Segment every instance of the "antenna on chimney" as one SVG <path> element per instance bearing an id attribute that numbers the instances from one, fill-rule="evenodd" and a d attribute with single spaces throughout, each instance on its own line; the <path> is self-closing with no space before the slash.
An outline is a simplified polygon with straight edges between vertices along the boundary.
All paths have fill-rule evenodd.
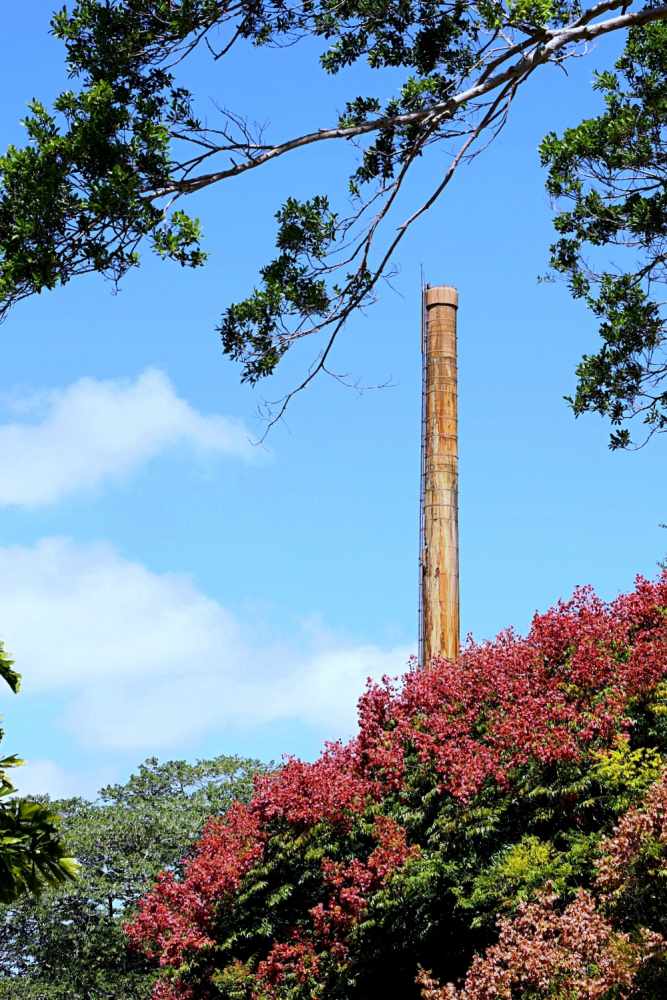
<path id="1" fill-rule="evenodd" d="M 458 293 L 453 287 L 424 285 L 422 289 L 422 432 L 421 455 L 419 653 L 419 665 L 428 668 L 433 658 L 439 656 L 452 660 L 458 659 L 460 645 L 458 507 L 457 328 Z"/>

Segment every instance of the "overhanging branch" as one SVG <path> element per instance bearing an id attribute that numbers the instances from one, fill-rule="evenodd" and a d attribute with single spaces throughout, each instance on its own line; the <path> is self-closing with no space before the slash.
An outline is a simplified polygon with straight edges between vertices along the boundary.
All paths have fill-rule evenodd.
<path id="1" fill-rule="evenodd" d="M 503 55 L 496 58 L 493 64 L 496 68 L 519 56 L 512 64 L 487 76 L 488 66 L 480 75 L 477 81 L 449 99 L 424 110 L 379 118 L 353 126 L 334 127 L 304 134 L 275 145 L 225 169 L 174 181 L 160 190 L 146 193 L 148 197 L 157 198 L 170 194 L 189 194 L 264 165 L 290 152 L 318 143 L 334 140 L 348 140 L 391 128 L 399 128 L 411 125 L 439 123 L 453 116 L 458 110 L 495 91 L 509 82 L 525 79 L 540 66 L 552 60 L 570 46 L 594 39 L 613 32 L 625 30 L 667 18 L 667 5 L 629 12 L 601 21 L 592 20 L 602 13 L 622 6 L 622 0 L 609 0 L 590 8 L 582 14 L 574 24 L 548 33 L 540 31 L 533 37 L 509 47 Z M 532 44 L 533 48 L 527 54 L 524 50 Z"/>

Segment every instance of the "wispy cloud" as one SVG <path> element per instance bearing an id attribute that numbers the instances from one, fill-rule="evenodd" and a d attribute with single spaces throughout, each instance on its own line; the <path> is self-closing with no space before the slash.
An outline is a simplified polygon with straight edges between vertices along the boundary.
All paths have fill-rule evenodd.
<path id="1" fill-rule="evenodd" d="M 95 799 L 101 786 L 108 782 L 112 782 L 116 776 L 115 771 L 107 766 L 93 766 L 87 767 L 84 763 L 75 768 L 69 769 L 49 758 L 29 759 L 21 766 L 12 770 L 10 777 L 18 795 L 27 796 L 48 794 L 52 799 L 62 799 L 80 795 Z"/>
<path id="2" fill-rule="evenodd" d="M 178 395 L 168 377 L 162 371 L 149 369 L 135 379 L 119 380 L 80 379 L 63 390 L 12 399 L 12 408 L 20 420 L 0 424 L 0 451 L 3 463 L 3 474 L 0 480 L 0 505 L 37 507 L 58 502 L 68 495 L 123 477 L 147 461 L 175 446 L 183 445 L 196 452 L 248 459 L 255 453 L 242 422 L 226 416 L 201 414 Z"/>
<path id="3" fill-rule="evenodd" d="M 185 576 L 155 573 L 139 563 L 129 561 L 108 545 L 80 545 L 65 539 L 47 539 L 32 547 L 0 548 L 0 606 L 2 610 L 2 637 L 24 675 L 25 694 L 50 692 L 63 706 L 64 719 L 81 742 L 94 746 L 169 752 L 209 731 L 246 730 L 285 719 L 317 726 L 324 737 L 333 738 L 353 731 L 357 699 L 367 678 L 402 672 L 411 649 L 382 649 L 374 645 L 348 642 L 305 627 L 288 640 L 258 639 L 254 624 L 242 622 Z"/>

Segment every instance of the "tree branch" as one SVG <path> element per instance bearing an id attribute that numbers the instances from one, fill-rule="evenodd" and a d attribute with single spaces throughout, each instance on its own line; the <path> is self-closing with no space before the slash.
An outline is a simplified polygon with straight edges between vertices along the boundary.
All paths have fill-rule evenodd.
<path id="1" fill-rule="evenodd" d="M 534 48 L 506 68 L 487 77 L 483 71 L 477 82 L 446 101 L 438 103 L 426 110 L 379 118 L 353 126 L 334 127 L 304 134 L 273 146 L 260 154 L 226 169 L 174 182 L 155 192 L 145 192 L 149 197 L 158 198 L 172 193 L 189 194 L 261 166 L 290 152 L 313 144 L 331 140 L 348 140 L 386 129 L 422 123 L 440 122 L 451 116 L 459 109 L 512 81 L 517 81 L 530 75 L 539 66 L 551 60 L 566 47 L 616 31 L 625 30 L 667 18 L 667 5 L 624 13 L 616 17 L 591 24 L 591 20 L 602 12 L 620 6 L 619 0 L 608 0 L 589 9 L 571 26 L 555 30 L 546 42 L 542 33 L 509 48 L 504 55 L 495 60 L 496 66 L 506 62 L 522 52 L 534 41 Z"/>

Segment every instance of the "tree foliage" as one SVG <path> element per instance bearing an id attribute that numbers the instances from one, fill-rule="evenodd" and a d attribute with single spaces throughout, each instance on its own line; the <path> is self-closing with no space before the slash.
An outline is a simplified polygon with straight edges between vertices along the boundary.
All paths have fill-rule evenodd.
<path id="1" fill-rule="evenodd" d="M 219 328 L 224 352 L 242 364 L 242 378 L 253 382 L 271 373 L 292 343 L 308 335 L 319 335 L 317 360 L 303 385 L 327 368 L 329 352 L 350 313 L 371 301 L 406 231 L 440 197 L 456 171 L 503 127 L 516 96 L 537 69 L 582 53 L 587 42 L 610 32 L 634 29 L 635 48 L 646 27 L 667 17 L 667 6 L 604 0 L 587 7 L 576 0 L 459 0 L 302 0 L 293 4 L 270 0 L 79 0 L 53 17 L 52 31 L 65 45 L 68 72 L 76 84 L 58 97 L 51 109 L 33 100 L 25 124 L 29 140 L 24 148 L 11 147 L 0 160 L 0 301 L 3 314 L 22 298 L 66 283 L 78 275 L 95 270 L 116 282 L 139 263 L 139 247 L 147 242 L 159 256 L 193 268 L 204 264 L 199 222 L 180 207 L 188 196 L 308 147 L 342 140 L 359 152 L 349 178 L 350 202 L 332 206 L 329 191 L 316 191 L 303 202 L 291 197 L 277 211 L 277 256 L 262 269 L 259 284 L 243 301 L 225 306 Z M 234 45 L 289 47 L 304 37 L 317 41 L 321 70 L 336 75 L 363 63 L 392 81 L 391 97 L 380 99 L 376 93 L 358 94 L 353 81 L 343 113 L 314 131 L 275 140 L 251 124 L 243 110 L 220 110 L 217 120 L 201 116 L 197 96 L 183 83 L 196 50 L 207 50 L 218 67 Z M 434 146 L 448 165 L 433 189 L 414 204 L 405 183 L 416 163 Z M 598 403 L 592 363 L 586 363 L 578 406 Z M 605 310 L 605 296 L 588 302 Z"/>
<path id="2" fill-rule="evenodd" d="M 4 800 L 0 805 L 0 902 L 10 902 L 25 893 L 38 894 L 45 886 L 60 885 L 76 875 L 76 863 L 68 855 L 59 835 L 57 817 L 41 803 L 11 797 L 15 789 L 6 771 L 23 763 L 15 754 L 0 759 L 0 799 Z M 0 676 L 15 694 L 20 690 L 20 676 L 13 668 L 13 662 L 6 654 L 0 642 Z M 0 741 L 4 734 L 0 728 Z"/>
<path id="3" fill-rule="evenodd" d="M 438 660 L 426 670 L 412 670 L 400 681 L 371 685 L 359 704 L 359 733 L 349 744 L 331 743 L 313 764 L 290 759 L 279 772 L 260 778 L 249 805 L 235 805 L 223 818 L 212 820 L 181 872 L 163 875 L 142 902 L 127 930 L 134 945 L 161 967 L 153 1000 L 349 1000 L 385 996 L 481 1000 L 555 997 L 653 1000 L 667 991 L 667 899 L 664 876 L 667 857 L 667 573 L 654 583 L 639 579 L 636 591 L 607 605 L 586 588 L 545 614 L 536 615 L 525 639 L 508 630 L 492 642 L 468 645 L 457 664 Z"/>
<path id="4" fill-rule="evenodd" d="M 95 803 L 78 798 L 50 802 L 49 807 L 60 815 L 64 839 L 79 861 L 79 875 L 74 883 L 0 907 L 0 997 L 10 1000 L 141 1000 L 149 996 L 155 975 L 150 963 L 135 953 L 130 953 L 121 926 L 123 918 L 162 870 L 177 870 L 208 817 L 227 811 L 232 802 L 249 798 L 253 774 L 261 768 L 258 762 L 235 757 L 223 756 L 191 765 L 179 760 L 162 763 L 150 757 L 125 784 L 104 787 Z"/>
<path id="5" fill-rule="evenodd" d="M 598 73 L 594 87 L 604 96 L 605 113 L 566 131 L 562 137 L 549 135 L 541 146 L 542 162 L 549 166 L 548 190 L 556 199 L 571 200 L 572 206 L 555 217 L 559 238 L 552 249 L 552 266 L 567 276 L 574 297 L 582 298 L 600 321 L 601 350 L 584 358 L 579 366 L 577 390 L 572 403 L 576 415 L 592 410 L 609 417 L 616 428 L 611 436 L 611 447 L 626 447 L 630 442 L 629 420 L 639 415 L 648 435 L 667 428 L 667 363 L 664 300 L 667 267 L 667 23 L 659 23 L 631 33 L 614 72 Z M 611 248 L 624 256 L 612 262 L 599 248 Z"/>

